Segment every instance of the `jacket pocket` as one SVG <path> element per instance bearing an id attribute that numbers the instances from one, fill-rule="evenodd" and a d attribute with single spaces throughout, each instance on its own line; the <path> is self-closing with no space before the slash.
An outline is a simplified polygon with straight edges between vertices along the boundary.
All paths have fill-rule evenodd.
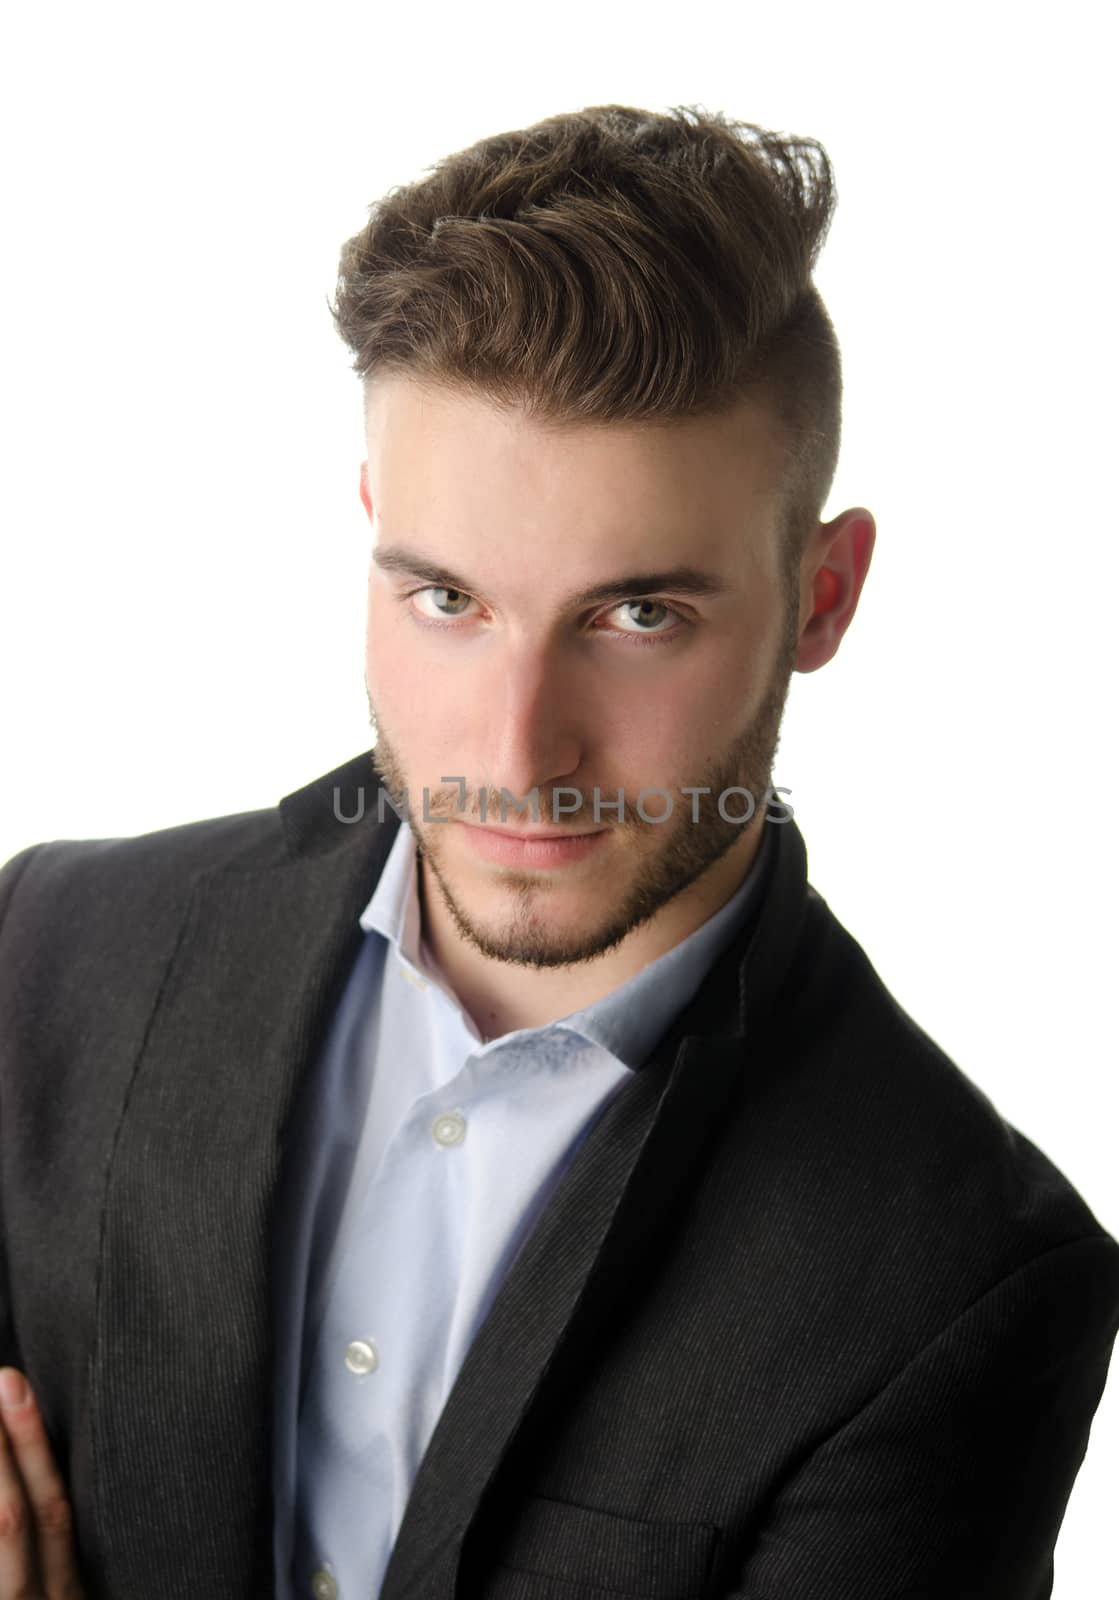
<path id="1" fill-rule="evenodd" d="M 709 1523 L 640 1520 L 539 1496 L 529 1496 L 519 1503 L 498 1553 L 498 1565 L 484 1591 L 486 1600 L 577 1600 L 578 1594 L 626 1596 L 628 1600 L 700 1600 L 719 1540 L 719 1528 Z"/>

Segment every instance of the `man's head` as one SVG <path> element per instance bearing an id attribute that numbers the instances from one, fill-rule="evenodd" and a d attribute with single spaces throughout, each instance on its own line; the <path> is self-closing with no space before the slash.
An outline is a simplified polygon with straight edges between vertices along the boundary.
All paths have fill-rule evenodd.
<path id="1" fill-rule="evenodd" d="M 343 253 L 335 315 L 365 382 L 368 455 L 360 490 L 376 536 L 370 572 L 367 683 L 381 773 L 398 802 L 408 787 L 410 822 L 460 932 L 495 958 L 552 966 L 601 954 L 716 867 L 743 856 L 757 832 L 740 822 L 747 789 L 762 812 L 791 670 L 812 670 L 833 654 L 855 606 L 874 537 L 865 511 L 819 523 L 839 447 L 839 362 L 833 331 L 809 275 L 832 210 L 830 170 L 819 146 L 750 129 L 751 141 L 717 118 L 664 117 L 604 106 L 481 142 L 383 203 Z M 578 860 L 544 864 L 475 830 L 485 803 L 487 822 L 513 830 L 598 834 Z M 539 795 L 538 817 L 499 807 L 501 791 Z"/>

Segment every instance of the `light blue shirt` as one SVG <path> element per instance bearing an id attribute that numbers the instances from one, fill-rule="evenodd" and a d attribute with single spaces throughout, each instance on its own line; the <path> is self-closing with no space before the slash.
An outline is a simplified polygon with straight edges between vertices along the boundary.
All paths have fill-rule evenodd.
<path id="1" fill-rule="evenodd" d="M 427 953 L 422 935 L 414 834 L 403 820 L 371 899 L 359 921 L 366 935 L 298 1110 L 294 1149 L 285 1161 L 274 1240 L 274 1460 L 276 1600 L 365 1600 L 378 1593 L 419 1464 L 467 1351 L 519 1250 L 593 1123 L 639 1067 L 747 917 L 758 884 L 766 838 L 740 888 L 702 927 L 594 1004 L 546 1026 L 513 1030 L 486 1043 Z"/>

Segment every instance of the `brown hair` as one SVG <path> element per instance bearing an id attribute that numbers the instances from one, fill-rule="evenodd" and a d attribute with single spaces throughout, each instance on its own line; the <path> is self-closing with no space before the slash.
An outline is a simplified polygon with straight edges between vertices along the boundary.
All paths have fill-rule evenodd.
<path id="1" fill-rule="evenodd" d="M 368 223 L 342 249 L 332 314 L 364 382 L 391 370 L 472 392 L 552 425 L 669 420 L 719 412 L 751 393 L 769 402 L 783 424 L 785 549 L 793 571 L 830 490 L 840 445 L 841 366 L 835 331 L 810 276 L 835 209 L 835 184 L 826 151 L 813 139 L 780 134 L 688 106 L 664 114 L 607 104 L 547 118 L 527 128 L 490 136 L 426 169 L 429 175 L 393 189 L 371 208 Z"/>

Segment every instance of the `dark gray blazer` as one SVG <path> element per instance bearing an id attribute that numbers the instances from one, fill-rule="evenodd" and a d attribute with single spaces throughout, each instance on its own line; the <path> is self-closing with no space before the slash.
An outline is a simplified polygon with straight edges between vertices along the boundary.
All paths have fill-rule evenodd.
<path id="1" fill-rule="evenodd" d="M 1051 1593 L 1053 1546 L 1101 1394 L 1119 1318 L 1119 1249 L 1072 1187 L 909 1019 L 806 878 L 804 842 L 792 821 L 779 824 L 755 923 L 723 956 L 644 1066 L 602 1115 L 512 1267 L 466 1358 L 420 1468 L 381 1593 L 388 1600 L 673 1600 L 734 1595 L 749 1600 L 1040 1600 Z M 29 1373 L 71 1490 L 88 1593 L 117 1600 L 266 1599 L 272 1593 L 270 1227 L 292 1098 L 317 1051 L 361 937 L 359 922 L 398 823 L 378 820 L 368 751 L 271 808 L 117 840 L 45 843 L 21 852 L 0 873 L 0 1359 Z"/>

